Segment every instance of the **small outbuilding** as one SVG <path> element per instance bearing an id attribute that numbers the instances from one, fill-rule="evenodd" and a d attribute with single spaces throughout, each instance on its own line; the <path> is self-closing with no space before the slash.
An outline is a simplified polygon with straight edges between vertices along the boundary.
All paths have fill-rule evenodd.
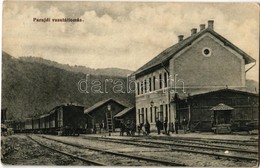
<path id="1" fill-rule="evenodd" d="M 211 126 L 215 133 L 230 133 L 231 131 L 232 116 L 231 112 L 235 109 L 229 106 L 224 104 L 225 103 L 221 103 L 216 106 L 213 107 L 209 110 L 213 111 L 212 118 L 211 116 L 212 122 L 211 120 L 212 125 Z"/>
<path id="2" fill-rule="evenodd" d="M 95 131 L 98 130 L 99 126 L 103 119 L 104 123 L 105 121 L 105 127 L 107 124 L 106 119 L 106 115 L 107 113 L 111 113 L 113 120 L 115 115 L 116 115 L 123 110 L 127 108 L 127 106 L 123 103 L 113 99 L 107 99 L 99 102 L 98 102 L 92 106 L 84 110 L 84 112 L 86 119 L 86 124 L 85 128 L 89 130 Z M 119 125 L 114 119 L 113 121 L 113 128 L 114 130 L 115 126 Z"/>

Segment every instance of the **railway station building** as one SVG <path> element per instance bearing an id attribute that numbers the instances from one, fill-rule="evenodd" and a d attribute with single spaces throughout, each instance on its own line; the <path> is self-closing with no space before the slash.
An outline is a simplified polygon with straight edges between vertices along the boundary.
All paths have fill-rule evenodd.
<path id="1" fill-rule="evenodd" d="M 235 122 L 240 126 L 249 121 L 254 121 L 258 119 L 259 106 L 258 101 L 259 97 L 258 93 L 248 93 L 246 86 L 246 74 L 255 64 L 256 60 L 240 49 L 233 44 L 214 30 L 214 20 L 208 20 L 208 26 L 201 24 L 199 31 L 195 28 L 191 29 L 191 35 L 185 39 L 183 35 L 178 35 L 178 43 L 164 50 L 148 62 L 133 73 L 136 83 L 136 120 L 137 124 L 149 122 L 152 130 L 156 129 L 155 123 L 157 119 L 163 122 L 166 120 L 168 124 L 173 123 L 177 120 L 181 122 L 184 117 L 188 120 L 188 127 L 192 130 L 203 130 L 207 131 L 212 129 L 210 123 L 216 121 L 216 117 L 212 108 L 221 104 L 229 106 L 233 109 L 230 113 L 231 117 L 228 123 Z M 223 121 L 225 115 L 218 119 Z"/>

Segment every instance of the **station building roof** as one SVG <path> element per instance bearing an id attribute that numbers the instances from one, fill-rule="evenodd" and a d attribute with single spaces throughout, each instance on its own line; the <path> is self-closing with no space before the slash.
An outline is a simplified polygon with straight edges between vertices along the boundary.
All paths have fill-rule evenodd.
<path id="1" fill-rule="evenodd" d="M 118 101 L 111 98 L 109 99 L 103 100 L 99 102 L 98 102 L 92 106 L 84 110 L 84 113 L 87 114 L 98 108 L 103 105 L 112 101 L 117 103 L 118 104 L 123 105 L 121 106 L 128 107 L 123 103 Z"/>
<path id="2" fill-rule="evenodd" d="M 137 75 L 141 76 L 144 75 L 149 72 L 153 69 L 157 69 L 158 67 L 162 67 L 162 65 L 169 63 L 170 58 L 171 59 L 178 53 L 188 46 L 189 46 L 197 39 L 207 33 L 209 33 L 225 44 L 225 46 L 227 46 L 231 48 L 235 51 L 239 53 L 244 59 L 245 60 L 245 64 L 248 64 L 257 61 L 232 43 L 228 40 L 216 32 L 211 28 L 207 28 L 203 30 L 202 30 L 197 33 L 196 33 L 166 49 L 159 54 L 151 60 L 145 64 L 133 73 L 132 75 Z"/>
<path id="3" fill-rule="evenodd" d="M 214 88 L 208 89 L 208 88 L 206 89 L 202 88 L 200 89 L 185 89 L 185 93 L 181 92 L 181 91 L 177 93 L 177 97 L 182 100 L 189 98 L 192 98 L 204 96 L 212 93 L 223 92 L 229 92 L 241 94 L 244 94 L 252 96 L 259 96 L 259 93 L 254 93 L 250 92 L 237 89 L 221 88 Z"/>

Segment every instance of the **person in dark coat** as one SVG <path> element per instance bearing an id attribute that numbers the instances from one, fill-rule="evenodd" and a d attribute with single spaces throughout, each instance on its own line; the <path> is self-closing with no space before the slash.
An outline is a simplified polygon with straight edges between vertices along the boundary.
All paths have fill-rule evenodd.
<path id="1" fill-rule="evenodd" d="M 129 119 L 126 124 L 126 128 L 127 136 L 131 136 L 130 132 L 131 128 L 131 124 Z"/>
<path id="2" fill-rule="evenodd" d="M 179 122 L 177 118 L 175 120 L 175 129 L 177 135 L 178 133 Z"/>
<path id="3" fill-rule="evenodd" d="M 125 125 L 123 121 L 123 119 L 120 123 L 120 136 L 123 136 L 125 131 Z"/>
<path id="4" fill-rule="evenodd" d="M 174 125 L 172 121 L 169 125 L 170 128 L 169 129 L 170 132 L 173 133 L 174 133 Z"/>
<path id="5" fill-rule="evenodd" d="M 138 131 L 138 135 L 140 135 L 142 127 L 142 123 L 140 123 L 137 127 Z"/>
<path id="6" fill-rule="evenodd" d="M 134 136 L 136 131 L 136 125 L 134 121 L 132 121 L 131 124 L 131 133 L 130 131 L 131 136 Z"/>
<path id="7" fill-rule="evenodd" d="M 156 124 L 158 135 L 160 135 L 161 125 L 162 125 L 161 121 L 157 119 Z"/>
<path id="8" fill-rule="evenodd" d="M 163 125 L 164 127 L 165 134 L 168 135 L 167 127 L 168 123 L 167 124 L 167 119 L 166 117 Z"/>
<path id="9" fill-rule="evenodd" d="M 149 120 L 146 120 L 145 127 L 146 136 L 147 135 L 151 134 L 150 133 L 150 125 L 148 121 Z"/>

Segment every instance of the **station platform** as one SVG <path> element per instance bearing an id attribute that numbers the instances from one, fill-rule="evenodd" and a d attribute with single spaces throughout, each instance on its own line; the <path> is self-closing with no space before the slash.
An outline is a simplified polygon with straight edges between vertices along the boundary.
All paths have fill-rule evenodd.
<path id="1" fill-rule="evenodd" d="M 142 134 L 138 135 L 136 132 L 134 136 L 126 136 L 126 132 L 124 135 L 125 136 L 120 136 L 120 133 L 118 132 L 112 132 L 110 137 L 107 132 L 106 135 L 106 137 L 111 138 L 122 139 L 140 137 L 145 137 L 149 136 L 156 137 L 160 137 L 176 138 L 192 138 L 211 139 L 224 140 L 251 141 L 253 140 L 256 141 L 258 140 L 258 135 L 251 135 L 245 134 L 241 135 L 233 133 L 234 134 L 215 134 L 211 132 L 200 132 L 190 133 L 188 132 L 184 134 L 181 130 L 178 134 L 172 133 L 171 132 L 169 136 L 161 133 L 159 136 L 157 133 L 153 132 L 148 135 L 144 135 Z M 99 134 L 86 134 L 83 136 L 90 136 L 97 137 L 101 137 L 102 135 L 98 133 Z"/>

